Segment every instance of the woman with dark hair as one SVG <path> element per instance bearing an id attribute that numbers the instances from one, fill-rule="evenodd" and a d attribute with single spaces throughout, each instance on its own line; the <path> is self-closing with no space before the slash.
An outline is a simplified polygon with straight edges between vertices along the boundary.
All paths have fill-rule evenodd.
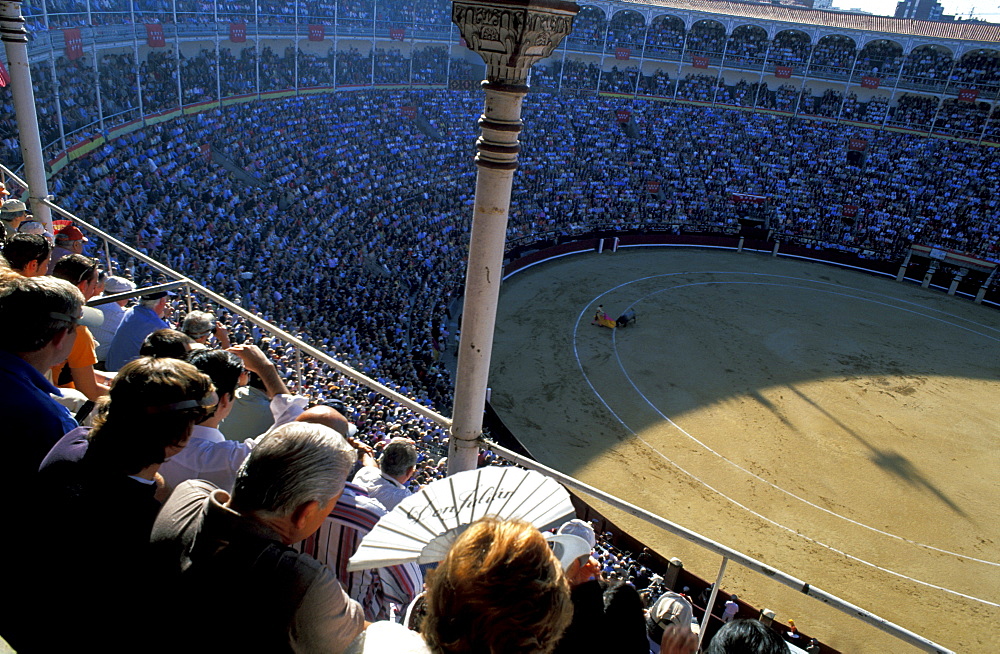
<path id="1" fill-rule="evenodd" d="M 114 379 L 107 400 L 102 399 L 93 428 L 80 427 L 64 435 L 43 460 L 33 489 L 18 500 L 27 503 L 30 520 L 25 530 L 31 539 L 10 575 L 16 579 L 24 634 L 15 634 L 11 643 L 20 651 L 68 651 L 94 645 L 105 651 L 117 651 L 140 632 L 146 596 L 146 559 L 151 528 L 161 504 L 156 497 L 159 464 L 185 446 L 194 425 L 215 409 L 218 400 L 210 379 L 185 361 L 143 357 L 126 364 Z"/>
<path id="2" fill-rule="evenodd" d="M 706 650 L 706 654 L 788 654 L 789 648 L 778 634 L 757 620 L 745 619 L 737 619 L 726 623 L 715 635 Z"/>

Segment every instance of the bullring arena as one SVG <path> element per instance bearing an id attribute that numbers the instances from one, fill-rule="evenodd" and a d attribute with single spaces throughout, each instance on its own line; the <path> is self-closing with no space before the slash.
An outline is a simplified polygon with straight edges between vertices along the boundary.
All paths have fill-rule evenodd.
<path id="1" fill-rule="evenodd" d="M 962 653 L 1000 650 L 1000 540 L 997 505 L 1000 296 L 1000 25 L 970 21 L 940 23 L 717 0 L 583 3 L 559 49 L 531 68 L 520 142 L 507 235 L 508 262 L 526 251 L 600 238 L 756 239 L 755 247 L 869 265 L 891 277 L 757 253 L 685 248 L 588 253 L 535 265 L 505 281 L 493 360 L 493 404 L 538 460 Z M 473 160 L 486 68 L 456 24 L 447 0 L 46 1 L 24 3 L 25 57 L 5 62 L 13 83 L 0 90 L 0 134 L 5 150 L 3 182 L 36 213 L 49 191 L 91 239 L 87 254 L 143 287 L 173 278 L 192 294 L 173 299 L 174 324 L 191 308 L 211 309 L 229 325 L 234 342 L 261 344 L 294 390 L 316 401 L 341 400 L 369 446 L 404 429 L 428 455 L 415 485 L 441 478 L 457 378 L 452 361 L 477 175 Z M 906 652 L 911 647 L 812 599 L 730 562 L 714 615 L 733 591 L 750 606 L 775 610 L 780 635 L 791 618 L 829 652 Z M 632 536 L 711 582 L 720 557 L 593 500 L 619 528 L 602 556 Z M 590 324 L 599 304 L 614 317 L 632 308 L 637 322 L 614 331 Z M 903 261 L 937 290 L 890 280 Z M 36 117 L 41 152 L 28 152 L 22 117 Z M 30 70 L 31 103 L 10 91 Z M 387 385 L 388 393 L 344 372 L 345 365 Z M 625 565 L 643 560 L 636 552 L 615 551 Z M 109 246 L 93 225 L 133 249 Z M 483 462 L 504 463 L 488 449 Z"/>
<path id="2" fill-rule="evenodd" d="M 1000 524 L 996 521 L 1000 368 L 1000 318 L 995 311 L 942 294 L 827 265 L 775 259 L 765 255 L 670 248 L 584 254 L 541 264 L 508 278 L 502 292 L 492 371 L 493 405 L 538 460 L 815 585 L 960 652 L 991 651 L 997 644 Z M 824 635 L 824 641 L 844 652 L 905 651 L 904 645 L 738 566 L 729 565 L 725 589 Z M 614 519 L 661 552 L 710 577 L 720 559 L 614 511 Z M 613 316 L 631 306 L 638 315 L 636 326 L 611 330 L 589 324 L 598 303 Z"/>

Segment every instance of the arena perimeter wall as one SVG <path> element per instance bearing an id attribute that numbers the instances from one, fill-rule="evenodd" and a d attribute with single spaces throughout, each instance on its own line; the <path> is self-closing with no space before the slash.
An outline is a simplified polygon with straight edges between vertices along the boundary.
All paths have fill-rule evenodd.
<path id="1" fill-rule="evenodd" d="M 775 250 L 776 241 L 728 234 L 639 233 L 627 232 L 596 232 L 575 236 L 561 236 L 508 249 L 505 258 L 504 279 L 534 265 L 574 254 L 597 251 L 603 242 L 603 251 L 611 255 L 612 245 L 615 238 L 619 239 L 618 248 L 637 247 L 691 247 L 711 249 L 745 250 L 750 252 L 772 254 Z M 785 242 L 780 242 L 776 255 L 853 269 L 894 279 L 902 261 L 866 258 L 852 252 Z M 970 299 L 975 297 L 986 278 L 986 274 L 970 271 L 957 287 L 956 295 Z M 928 259 L 913 257 L 909 262 L 904 280 L 920 284 L 930 264 Z M 931 279 L 930 287 L 946 292 L 952 280 L 952 273 L 943 266 Z M 986 293 L 982 303 L 1000 309 L 1000 287 L 995 287 Z"/>

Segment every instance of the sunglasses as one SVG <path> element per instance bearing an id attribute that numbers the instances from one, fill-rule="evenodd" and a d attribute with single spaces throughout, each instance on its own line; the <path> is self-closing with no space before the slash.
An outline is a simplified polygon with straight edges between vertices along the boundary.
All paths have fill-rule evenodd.
<path id="1" fill-rule="evenodd" d="M 95 259 L 91 261 L 91 265 L 84 269 L 80 275 L 76 282 L 77 285 L 83 282 L 92 276 L 97 269 L 100 263 Z"/>

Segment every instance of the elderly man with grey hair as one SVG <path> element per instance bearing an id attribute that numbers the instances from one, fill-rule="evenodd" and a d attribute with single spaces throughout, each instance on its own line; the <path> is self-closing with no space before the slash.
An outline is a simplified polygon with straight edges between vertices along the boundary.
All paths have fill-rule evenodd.
<path id="1" fill-rule="evenodd" d="M 346 594 L 329 568 L 289 547 L 314 533 L 337 502 L 357 454 L 336 431 L 320 424 L 290 422 L 263 438 L 240 468 L 232 495 L 201 479 L 180 483 L 157 517 L 151 536 L 153 566 L 164 593 L 164 610 L 197 605 L 205 598 L 225 598 L 226 612 L 196 620 L 176 620 L 166 632 L 168 651 L 250 651 L 341 652 L 366 627 L 361 607 Z"/>
<path id="2" fill-rule="evenodd" d="M 192 338 L 195 342 L 207 345 L 210 337 L 214 335 L 218 341 L 218 348 L 227 350 L 231 345 L 227 328 L 217 320 L 214 314 L 205 311 L 193 310 L 186 315 L 181 323 L 180 330 Z"/>
<path id="3" fill-rule="evenodd" d="M 390 440 L 380 457 L 378 466 L 366 465 L 356 473 L 353 483 L 365 489 L 370 497 L 383 505 L 386 510 L 390 511 L 411 493 L 406 484 L 413 476 L 416 470 L 417 453 L 414 441 L 408 438 L 397 437 Z"/>

